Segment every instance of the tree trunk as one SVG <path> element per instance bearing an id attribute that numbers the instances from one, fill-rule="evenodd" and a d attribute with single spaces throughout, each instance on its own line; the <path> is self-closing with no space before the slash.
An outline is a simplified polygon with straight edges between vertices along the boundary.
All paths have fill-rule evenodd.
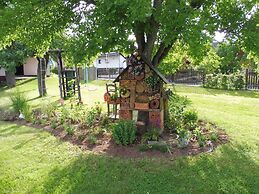
<path id="1" fill-rule="evenodd" d="M 46 95 L 47 94 L 46 85 L 45 81 L 46 77 L 47 62 L 46 58 L 41 58 L 37 57 L 38 63 L 37 74 L 38 82 L 38 86 L 39 96 L 42 97 Z"/>
<path id="2" fill-rule="evenodd" d="M 6 83 L 8 87 L 14 87 L 16 84 L 15 76 L 15 72 L 13 71 L 5 71 L 6 79 Z"/>

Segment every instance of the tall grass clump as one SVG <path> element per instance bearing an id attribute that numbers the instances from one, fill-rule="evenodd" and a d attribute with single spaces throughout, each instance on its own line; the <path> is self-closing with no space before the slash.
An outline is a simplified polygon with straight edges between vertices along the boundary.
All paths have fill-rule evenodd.
<path id="1" fill-rule="evenodd" d="M 10 98 L 11 102 L 11 105 L 13 109 L 16 113 L 22 113 L 24 116 L 25 120 L 30 121 L 32 117 L 32 113 L 30 105 L 28 104 L 26 96 L 22 93 L 17 90 L 15 92 L 11 94 Z"/>

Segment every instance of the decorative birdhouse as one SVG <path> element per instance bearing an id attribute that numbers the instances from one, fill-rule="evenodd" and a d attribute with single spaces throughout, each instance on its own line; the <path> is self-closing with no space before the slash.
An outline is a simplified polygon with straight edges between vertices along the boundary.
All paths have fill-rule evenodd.
<path id="1" fill-rule="evenodd" d="M 119 82 L 120 94 L 120 108 L 119 115 L 120 119 L 132 119 L 132 111 L 136 111 L 140 112 L 142 111 L 147 112 L 149 120 L 145 125 L 156 127 L 163 129 L 164 127 L 164 109 L 165 93 L 163 88 L 163 84 L 167 84 L 168 82 L 164 76 L 154 67 L 146 62 L 136 53 L 135 53 L 129 57 L 127 61 L 128 66 L 126 67 L 114 81 L 115 82 Z"/>

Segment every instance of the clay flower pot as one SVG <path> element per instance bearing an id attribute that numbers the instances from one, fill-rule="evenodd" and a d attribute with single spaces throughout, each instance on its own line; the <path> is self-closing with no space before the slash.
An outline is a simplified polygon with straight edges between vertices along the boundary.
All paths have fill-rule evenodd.
<path id="1" fill-rule="evenodd" d="M 135 102 L 135 109 L 145 110 L 149 109 L 149 103 L 141 103 Z"/>

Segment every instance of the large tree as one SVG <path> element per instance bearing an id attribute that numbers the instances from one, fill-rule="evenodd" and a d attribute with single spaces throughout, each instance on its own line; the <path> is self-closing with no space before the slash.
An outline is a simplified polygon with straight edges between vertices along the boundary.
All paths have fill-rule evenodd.
<path id="1" fill-rule="evenodd" d="M 12 43 L 12 44 L 4 49 L 0 50 L 0 68 L 5 68 L 6 82 L 9 87 L 11 87 L 15 86 L 16 82 L 15 79 L 16 67 L 23 64 L 28 57 L 31 53 L 23 44 L 15 42 Z"/>
<path id="2" fill-rule="evenodd" d="M 1 6 L 0 15 L 0 21 L 1 29 L 0 34 L 1 46 L 5 46 L 13 40 L 21 40 L 37 51 L 37 54 L 42 56 L 46 51 L 57 34 L 65 33 L 71 37 L 71 42 L 75 45 L 69 47 L 69 52 L 74 54 L 74 59 L 76 63 L 82 62 L 88 55 L 88 58 L 102 52 L 107 52 L 113 50 L 127 51 L 132 50 L 136 46 L 138 51 L 145 60 L 154 65 L 158 65 L 167 55 L 177 40 L 186 46 L 190 52 L 198 57 L 204 55 L 205 51 L 204 46 L 211 40 L 214 35 L 215 31 L 221 31 L 226 33 L 228 39 L 239 39 L 244 49 L 258 56 L 258 44 L 259 36 L 257 32 L 258 14 L 257 9 L 256 0 L 108 0 L 48 0 L 44 1 L 40 0 L 4 0 L 5 3 Z"/>

